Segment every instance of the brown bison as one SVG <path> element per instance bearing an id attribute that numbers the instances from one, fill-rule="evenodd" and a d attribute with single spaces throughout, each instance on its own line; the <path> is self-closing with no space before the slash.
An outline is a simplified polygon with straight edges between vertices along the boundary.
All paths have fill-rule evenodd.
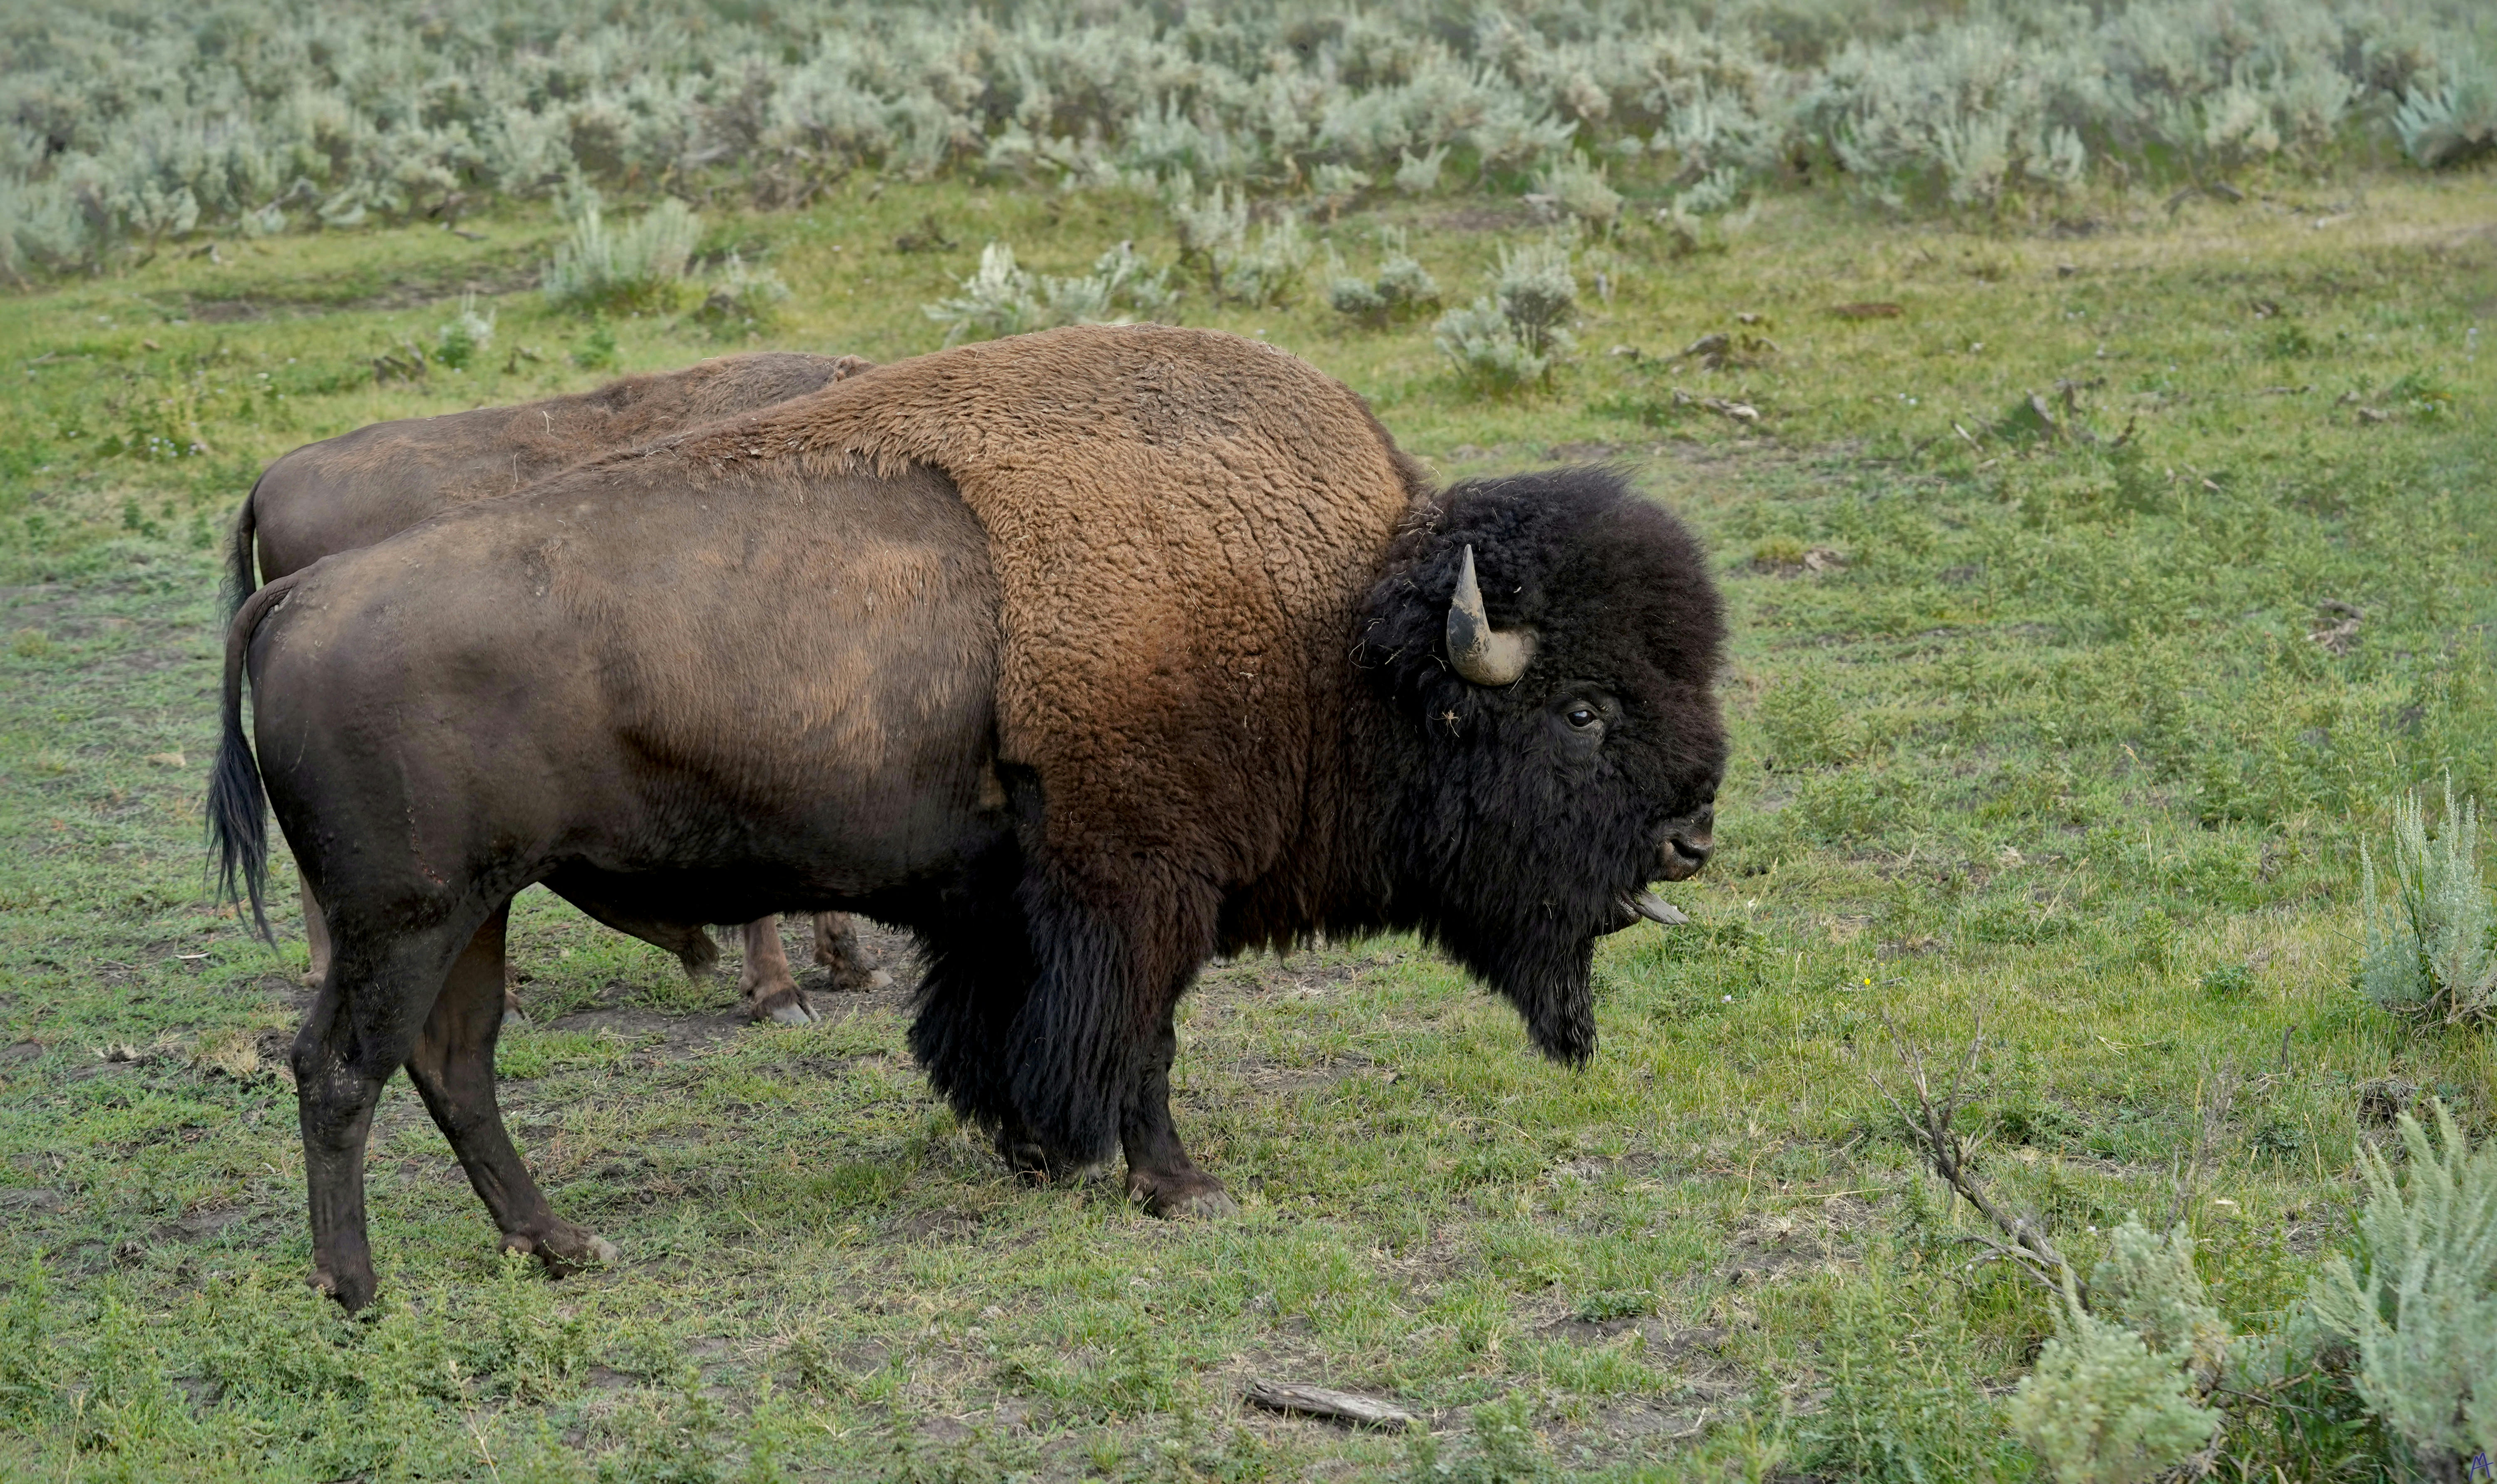
<path id="1" fill-rule="evenodd" d="M 590 392 L 522 404 L 374 425 L 291 451 L 266 469 L 237 516 L 230 555 L 229 603 L 238 606 L 263 578 L 274 581 L 336 553 L 369 546 L 458 505 L 509 493 L 560 468 L 820 389 L 871 365 L 862 358 L 753 352 L 717 358 L 678 372 L 626 377 Z M 810 1015 L 783 950 L 776 916 L 744 924 L 742 988 L 749 1015 L 799 1024 Z M 839 989 L 868 989 L 890 980 L 868 961 L 847 913 L 818 913 L 813 956 Z M 312 984 L 326 976 L 331 950 L 324 917 L 307 882 L 301 895 Z M 682 937 L 688 970 L 704 972 L 717 956 L 707 934 Z"/>
<path id="2" fill-rule="evenodd" d="M 928 961 L 909 1040 L 935 1087 L 1027 1173 L 1066 1173 L 1123 1146 L 1130 1195 L 1160 1214 L 1228 1210 L 1222 1184 L 1186 1155 L 1167 1107 L 1176 1001 L 1212 955 L 1387 929 L 1422 932 L 1515 1004 L 1544 1053 L 1575 1063 L 1594 1052 L 1593 940 L 1664 909 L 1645 890 L 1703 865 L 1725 745 L 1715 691 L 1723 622 L 1702 552 L 1676 520 L 1607 471 L 1574 468 L 1430 489 L 1348 390 L 1277 351 L 1213 332 L 1142 328 L 1048 332 L 892 364 L 811 396 L 582 466 L 272 583 L 245 603 L 228 636 L 223 735 L 207 808 L 227 885 L 258 899 L 267 799 L 331 914 L 334 957 L 295 1046 L 318 1284 L 353 1309 L 373 1295 L 361 1170 L 374 1097 L 404 1064 L 504 1236 L 556 1270 L 615 1249 L 553 1213 L 504 1131 L 492 1089 L 504 923 L 513 893 L 540 882 L 604 920 L 661 943 L 736 904 L 859 911 L 910 929 Z M 240 687 L 249 679 L 260 764 L 244 739 Z"/>

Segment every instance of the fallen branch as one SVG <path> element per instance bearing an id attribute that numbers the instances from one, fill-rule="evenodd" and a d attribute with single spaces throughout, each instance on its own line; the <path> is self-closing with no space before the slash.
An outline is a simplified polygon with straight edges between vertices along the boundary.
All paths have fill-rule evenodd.
<path id="1" fill-rule="evenodd" d="M 1981 1060 L 1984 1042 L 1980 1010 L 1965 1059 L 1952 1072 L 1948 1088 L 1937 1097 L 1922 1055 L 1884 1015 L 1883 1020 L 1906 1076 L 1906 1092 L 1912 1097 L 1913 1107 L 1868 1066 L 1866 1075 L 1913 1137 L 1927 1166 L 2002 1236 L 1975 1233 L 1968 1237 L 1999 1259 L 2008 1261 L 2047 1292 L 2061 1296 L 2074 1280 L 2070 1265 L 2047 1238 L 2041 1222 L 2026 1215 L 2008 1213 L 1996 1204 L 1976 1179 L 1972 1165 L 1976 1142 L 1964 1138 L 1951 1126 L 1970 1090 L 1965 1084 Z"/>
<path id="2" fill-rule="evenodd" d="M 1246 1388 L 1246 1401 L 1274 1411 L 1308 1415 L 1372 1426 L 1409 1427 L 1415 1420 L 1410 1414 L 1389 1404 L 1344 1392 L 1308 1385 L 1251 1380 Z"/>
<path id="3" fill-rule="evenodd" d="M 1749 426 L 1756 426 L 1761 418 L 1758 410 L 1751 404 L 1711 396 L 1695 395 L 1677 387 L 1669 391 L 1674 404 L 1678 406 L 1695 406 Z"/>

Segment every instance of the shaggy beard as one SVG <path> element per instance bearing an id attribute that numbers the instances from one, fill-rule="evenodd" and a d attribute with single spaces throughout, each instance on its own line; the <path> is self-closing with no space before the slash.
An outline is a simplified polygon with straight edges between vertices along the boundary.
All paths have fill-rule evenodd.
<path id="1" fill-rule="evenodd" d="M 1481 918 L 1463 925 L 1438 924 L 1430 932 L 1438 945 L 1517 1009 L 1535 1047 L 1547 1058 L 1573 1066 L 1583 1064 L 1595 1052 L 1597 1037 L 1593 1009 L 1592 962 L 1595 937 L 1606 928 L 1575 920 L 1580 914 L 1545 905 L 1521 921 L 1493 927 Z M 1600 915 L 1607 927 L 1616 910 L 1606 904 Z"/>

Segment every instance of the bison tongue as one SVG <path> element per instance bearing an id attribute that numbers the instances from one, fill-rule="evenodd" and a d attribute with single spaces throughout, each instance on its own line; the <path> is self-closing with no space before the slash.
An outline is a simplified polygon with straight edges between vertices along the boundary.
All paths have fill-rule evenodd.
<path id="1" fill-rule="evenodd" d="M 1663 926 L 1685 925 L 1690 921 L 1685 914 L 1650 891 L 1643 891 L 1633 895 L 1626 894 L 1619 899 L 1619 905 L 1636 918 L 1644 918 Z"/>

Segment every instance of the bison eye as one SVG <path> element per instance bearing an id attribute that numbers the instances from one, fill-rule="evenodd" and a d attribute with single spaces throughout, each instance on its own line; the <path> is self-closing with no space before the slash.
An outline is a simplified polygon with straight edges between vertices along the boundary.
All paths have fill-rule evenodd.
<path id="1" fill-rule="evenodd" d="M 1571 726 L 1582 730 L 1595 726 L 1599 719 L 1598 713 L 1592 708 L 1582 705 L 1570 708 L 1565 714 L 1566 719 Z"/>

